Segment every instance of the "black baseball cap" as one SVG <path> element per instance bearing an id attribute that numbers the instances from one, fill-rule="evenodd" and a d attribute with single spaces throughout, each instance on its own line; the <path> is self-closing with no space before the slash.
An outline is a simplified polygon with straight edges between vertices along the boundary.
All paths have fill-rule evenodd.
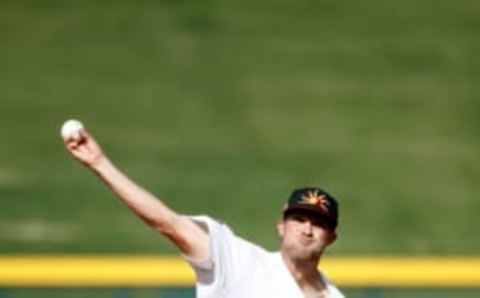
<path id="1" fill-rule="evenodd" d="M 307 211 L 319 216 L 323 220 L 324 220 L 332 231 L 336 229 L 338 222 L 338 203 L 328 192 L 316 187 L 304 187 L 306 188 L 295 189 L 291 194 L 284 208 L 283 213 L 284 218 L 288 215 L 295 211 Z"/>

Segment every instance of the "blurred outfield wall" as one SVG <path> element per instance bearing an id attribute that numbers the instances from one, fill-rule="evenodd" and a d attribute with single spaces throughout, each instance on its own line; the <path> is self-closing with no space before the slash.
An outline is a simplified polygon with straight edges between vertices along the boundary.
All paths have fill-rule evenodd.
<path id="1" fill-rule="evenodd" d="M 128 255 L 120 256 L 52 256 L 8 256 L 0 257 L 0 297 L 26 297 L 33 294 L 42 297 L 73 297 L 80 295 L 107 297 L 193 297 L 194 274 L 185 261 L 179 258 Z M 417 297 L 477 297 L 480 289 L 480 258 L 431 258 L 341 257 L 333 257 L 321 262 L 322 271 L 350 297 Z"/>

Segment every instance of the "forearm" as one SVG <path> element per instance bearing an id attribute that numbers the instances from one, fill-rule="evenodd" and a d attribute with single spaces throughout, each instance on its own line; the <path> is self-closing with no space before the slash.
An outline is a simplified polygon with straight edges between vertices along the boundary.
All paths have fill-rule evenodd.
<path id="1" fill-rule="evenodd" d="M 154 229 L 164 234 L 168 234 L 172 226 L 174 226 L 179 215 L 166 206 L 163 202 L 146 190 L 131 180 L 116 167 L 108 158 L 104 157 L 90 167 L 96 175 L 114 192 L 123 203 L 145 222 Z"/>

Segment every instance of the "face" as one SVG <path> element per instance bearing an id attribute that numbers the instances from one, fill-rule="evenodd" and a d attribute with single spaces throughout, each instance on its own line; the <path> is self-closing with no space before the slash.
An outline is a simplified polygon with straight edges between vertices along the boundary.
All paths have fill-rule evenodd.
<path id="1" fill-rule="evenodd" d="M 336 238 L 336 233 L 328 228 L 325 222 L 312 214 L 305 212 L 296 211 L 291 213 L 285 218 L 278 222 L 277 227 L 279 234 L 282 238 L 282 243 L 281 248 L 282 252 L 294 260 L 300 261 L 317 260 L 321 255 L 327 246 L 334 242 Z"/>

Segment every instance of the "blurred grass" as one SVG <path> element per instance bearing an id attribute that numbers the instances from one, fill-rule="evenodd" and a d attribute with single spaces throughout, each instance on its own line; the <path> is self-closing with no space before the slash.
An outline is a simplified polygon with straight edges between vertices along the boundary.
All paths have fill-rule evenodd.
<path id="1" fill-rule="evenodd" d="M 480 238 L 475 236 L 480 209 L 479 186 L 480 71 L 479 52 L 480 5 L 475 1 L 405 1 L 392 3 L 377 0 L 361 1 L 202 1 L 32 1 L 0 1 L 0 135 L 4 138 L 0 147 L 0 253 L 175 253 L 165 240 L 142 226 L 103 186 L 65 154 L 57 132 L 64 119 L 74 117 L 82 119 L 121 168 L 146 187 L 164 198 L 174 208 L 187 214 L 208 213 L 226 221 L 240 234 L 273 250 L 277 247 L 274 223 L 291 188 L 307 185 L 321 185 L 338 197 L 341 204 L 340 238 L 331 254 L 465 254 L 479 254 Z"/>

